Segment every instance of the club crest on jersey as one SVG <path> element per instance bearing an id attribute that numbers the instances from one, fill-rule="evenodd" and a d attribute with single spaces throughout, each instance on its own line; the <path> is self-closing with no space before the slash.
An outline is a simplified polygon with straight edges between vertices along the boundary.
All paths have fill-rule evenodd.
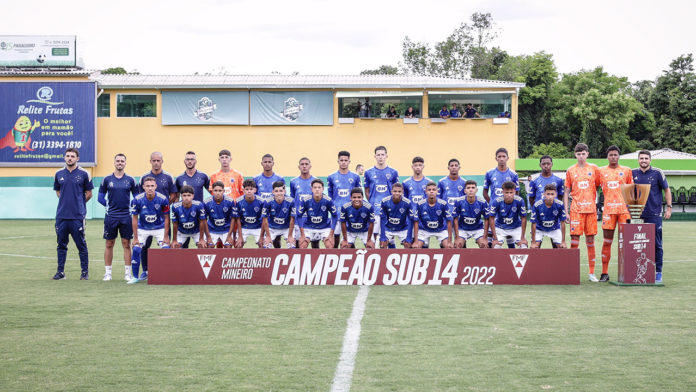
<path id="1" fill-rule="evenodd" d="M 363 219 L 367 217 L 367 214 L 365 213 L 361 213 L 361 216 Z"/>
<path id="2" fill-rule="evenodd" d="M 254 207 L 254 211 L 257 212 L 259 212 L 259 208 L 260 209 L 257 205 L 257 207 Z"/>
<path id="3" fill-rule="evenodd" d="M 477 208 L 475 209 L 474 210 L 475 214 L 478 214 L 480 211 L 481 210 Z"/>
<path id="4" fill-rule="evenodd" d="M 505 177 L 505 181 L 511 181 L 511 177 L 510 176 L 506 176 L 508 177 Z"/>
<path id="5" fill-rule="evenodd" d="M 197 110 L 192 114 L 200 120 L 205 121 L 210 120 L 213 116 L 214 110 L 218 108 L 215 103 L 211 99 L 207 97 L 203 97 L 198 100 L 198 106 Z"/>
<path id="6" fill-rule="evenodd" d="M 196 217 L 197 214 L 196 211 L 191 211 L 190 214 L 191 217 Z"/>
<path id="7" fill-rule="evenodd" d="M 441 210 L 437 210 L 436 213 L 439 217 L 442 213 L 442 211 Z"/>
<path id="8" fill-rule="evenodd" d="M 463 186 L 460 185 L 456 188 L 460 191 L 462 191 L 463 190 Z"/>
<path id="9" fill-rule="evenodd" d="M 227 207 L 223 207 L 223 212 L 227 213 L 226 212 L 230 209 Z"/>
<path id="10" fill-rule="evenodd" d="M 558 210 L 554 210 L 553 212 L 554 216 L 557 216 L 558 214 Z"/>
<path id="11" fill-rule="evenodd" d="M 284 106 L 283 110 L 280 114 L 282 117 L 291 122 L 296 122 L 303 110 L 303 106 L 295 97 L 291 97 L 284 101 Z"/>
<path id="12" fill-rule="evenodd" d="M 387 180 L 390 180 L 391 178 L 391 174 L 389 173 L 388 172 L 385 176 Z"/>
<path id="13" fill-rule="evenodd" d="M 591 176 L 592 174 L 592 172 L 587 172 L 588 176 Z"/>
<path id="14" fill-rule="evenodd" d="M 114 186 L 114 185 L 113 181 L 110 181 L 108 186 L 110 187 L 108 188 L 113 188 Z"/>
<path id="15" fill-rule="evenodd" d="M 288 208 L 284 207 L 283 206 L 282 211 L 283 213 L 287 213 L 288 212 Z"/>
<path id="16" fill-rule="evenodd" d="M 154 205 L 155 209 L 159 209 L 160 208 L 160 204 L 156 204 Z"/>
<path id="17" fill-rule="evenodd" d="M 517 208 L 516 207 L 512 207 L 511 210 L 513 213 L 517 211 Z"/>
<path id="18" fill-rule="evenodd" d="M 405 211 L 405 210 L 403 207 L 399 209 L 399 212 L 403 214 Z"/>
<path id="19" fill-rule="evenodd" d="M 321 211 L 326 211 L 326 206 L 321 206 Z"/>

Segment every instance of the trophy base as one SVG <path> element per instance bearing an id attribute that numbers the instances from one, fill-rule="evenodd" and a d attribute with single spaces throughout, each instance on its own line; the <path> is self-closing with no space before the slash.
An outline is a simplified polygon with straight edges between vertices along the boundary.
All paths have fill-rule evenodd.
<path id="1" fill-rule="evenodd" d="M 645 219 L 635 218 L 630 218 L 632 219 L 627 219 L 627 223 L 634 224 L 641 224 L 645 223 L 644 220 Z"/>

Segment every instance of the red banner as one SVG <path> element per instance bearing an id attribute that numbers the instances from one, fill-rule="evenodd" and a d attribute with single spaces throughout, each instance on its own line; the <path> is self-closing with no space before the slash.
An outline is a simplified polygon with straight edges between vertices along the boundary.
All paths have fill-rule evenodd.
<path id="1" fill-rule="evenodd" d="M 415 250 L 397 249 L 371 250 L 359 249 L 343 250 L 309 249 L 305 250 L 293 249 L 149 249 L 149 284 L 216 284 L 301 285 L 482 285 L 505 284 L 544 284 L 563 285 L 580 283 L 579 249 L 425 249 Z"/>
<path id="2" fill-rule="evenodd" d="M 618 274 L 618 282 L 624 284 L 655 284 L 655 228 L 654 224 L 645 223 L 639 224 L 626 224 L 620 223 L 619 228 Z"/>

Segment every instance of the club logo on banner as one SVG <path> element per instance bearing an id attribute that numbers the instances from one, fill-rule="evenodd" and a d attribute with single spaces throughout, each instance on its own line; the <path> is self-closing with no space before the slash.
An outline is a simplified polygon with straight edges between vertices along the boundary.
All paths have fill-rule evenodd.
<path id="1" fill-rule="evenodd" d="M 198 109 L 194 112 L 194 116 L 203 121 L 209 121 L 213 116 L 214 110 L 217 109 L 217 105 L 208 97 L 202 97 L 198 102 Z"/>
<path id="2" fill-rule="evenodd" d="M 294 122 L 298 119 L 303 109 L 303 105 L 294 97 L 291 97 L 284 101 L 284 108 L 280 115 L 289 121 Z"/>
<path id="3" fill-rule="evenodd" d="M 206 279 L 207 279 L 216 257 L 216 255 L 206 254 L 202 255 L 197 255 L 200 264 Z"/>
<path id="4" fill-rule="evenodd" d="M 525 254 L 511 254 L 510 257 L 512 263 L 518 278 L 520 278 L 526 264 L 529 255 Z"/>

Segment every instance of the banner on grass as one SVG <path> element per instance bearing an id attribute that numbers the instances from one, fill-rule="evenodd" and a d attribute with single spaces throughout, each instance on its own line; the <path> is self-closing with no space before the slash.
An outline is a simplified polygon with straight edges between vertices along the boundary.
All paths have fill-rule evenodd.
<path id="1" fill-rule="evenodd" d="M 0 166 L 60 166 L 64 164 L 64 153 L 67 148 L 79 149 L 81 166 L 94 166 L 96 162 L 96 82 L 0 82 L 0 158 Z"/>
<path id="2" fill-rule="evenodd" d="M 333 93 L 328 91 L 252 91 L 250 98 L 250 117 L 251 125 L 333 125 Z"/>
<path id="3" fill-rule="evenodd" d="M 580 284 L 579 249 L 387 249 L 373 250 L 357 249 L 347 250 L 305 249 L 151 249 L 149 255 L 149 284 L 226 284 L 239 285 L 246 284 L 269 285 L 483 285 L 506 284 Z"/>

